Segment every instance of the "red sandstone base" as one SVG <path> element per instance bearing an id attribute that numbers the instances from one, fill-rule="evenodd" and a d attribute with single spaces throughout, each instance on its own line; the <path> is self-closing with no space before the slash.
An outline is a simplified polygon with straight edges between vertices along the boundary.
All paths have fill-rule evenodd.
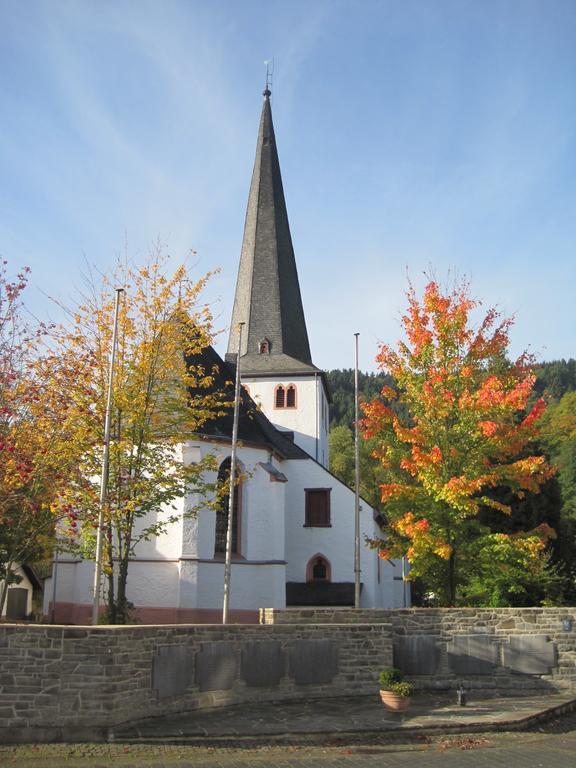
<path id="1" fill-rule="evenodd" d="M 133 623 L 147 625 L 170 624 L 222 624 L 222 610 L 216 609 L 187 609 L 138 606 L 132 610 Z M 61 624 L 86 625 L 91 624 L 92 606 L 87 604 L 81 604 L 57 602 L 55 608 L 54 623 Z M 259 612 L 256 610 L 230 609 L 228 621 L 233 624 L 259 624 Z M 51 615 L 50 609 L 47 616 Z"/>

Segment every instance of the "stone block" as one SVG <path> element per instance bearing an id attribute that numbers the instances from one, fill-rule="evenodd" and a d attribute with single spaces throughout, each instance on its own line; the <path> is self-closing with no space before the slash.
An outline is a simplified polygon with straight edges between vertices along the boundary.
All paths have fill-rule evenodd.
<path id="1" fill-rule="evenodd" d="M 268 687 L 276 687 L 285 673 L 285 658 L 279 641 L 266 641 L 264 642 L 252 642 L 245 645 L 242 652 L 241 675 L 247 686 Z"/>
<path id="2" fill-rule="evenodd" d="M 202 649 L 196 656 L 196 678 L 201 691 L 228 690 L 232 688 L 237 675 L 237 657 L 233 642 L 210 642 L 202 644 Z"/>
<path id="3" fill-rule="evenodd" d="M 193 654 L 187 646 L 179 645 L 160 646 L 157 655 L 153 658 L 152 681 L 152 688 L 157 691 L 159 698 L 163 698 L 181 695 L 193 683 Z"/>
<path id="4" fill-rule="evenodd" d="M 509 643 L 504 645 L 504 665 L 516 673 L 523 674 L 549 674 L 551 670 L 556 664 L 556 650 L 555 643 L 549 640 L 546 635 L 514 635 L 509 637 Z"/>
<path id="5" fill-rule="evenodd" d="M 399 638 L 394 642 L 393 655 L 393 665 L 401 670 L 406 675 L 435 675 L 439 662 L 440 652 L 434 637 L 422 635 L 408 635 Z"/>
<path id="6" fill-rule="evenodd" d="M 494 636 L 481 634 L 473 635 L 455 635 L 447 645 L 447 657 L 450 670 L 456 675 L 492 675 L 498 664 L 498 648 Z"/>
<path id="7" fill-rule="evenodd" d="M 331 683 L 338 670 L 338 654 L 337 649 L 331 641 L 321 639 L 317 640 L 299 640 L 295 642 L 290 652 L 290 672 L 297 685 L 322 684 Z"/>

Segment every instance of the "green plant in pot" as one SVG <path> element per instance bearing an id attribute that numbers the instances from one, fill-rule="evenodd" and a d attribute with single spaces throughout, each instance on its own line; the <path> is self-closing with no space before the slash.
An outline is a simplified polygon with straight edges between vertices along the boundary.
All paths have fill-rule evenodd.
<path id="1" fill-rule="evenodd" d="M 386 708 L 392 711 L 402 712 L 407 710 L 410 704 L 410 697 L 413 692 L 413 686 L 411 683 L 404 681 L 403 673 L 398 668 L 387 668 L 382 671 L 379 676 L 380 686 L 380 696 L 383 703 Z"/>

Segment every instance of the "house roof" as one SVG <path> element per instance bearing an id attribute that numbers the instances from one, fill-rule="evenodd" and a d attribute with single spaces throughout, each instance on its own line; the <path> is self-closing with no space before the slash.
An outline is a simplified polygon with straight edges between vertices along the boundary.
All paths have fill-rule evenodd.
<path id="1" fill-rule="evenodd" d="M 227 361 L 235 364 L 238 348 L 238 324 L 244 323 L 241 353 L 241 364 L 243 375 L 274 373 L 293 375 L 319 371 L 312 362 L 284 194 L 270 104 L 270 91 L 268 86 L 264 92 L 264 100 L 259 128 L 255 161 L 249 195 L 228 347 Z M 260 344 L 268 341 L 269 352 L 261 354 Z"/>

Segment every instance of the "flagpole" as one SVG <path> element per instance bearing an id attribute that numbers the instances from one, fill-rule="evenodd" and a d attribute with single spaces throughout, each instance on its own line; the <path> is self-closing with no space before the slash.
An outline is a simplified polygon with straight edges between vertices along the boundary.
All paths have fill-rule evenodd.
<path id="1" fill-rule="evenodd" d="M 104 529 L 104 514 L 107 490 L 109 463 L 109 450 L 113 393 L 113 382 L 117 340 L 118 321 L 120 298 L 125 288 L 116 288 L 111 356 L 109 365 L 108 386 L 105 419 L 104 442 L 102 459 L 98 524 L 97 533 L 93 590 L 92 625 L 98 624 L 100 601 L 100 592 L 102 565 L 102 556 Z"/>
<path id="2" fill-rule="evenodd" d="M 359 449 L 359 431 L 358 427 L 359 415 L 358 368 L 358 349 L 359 333 L 355 333 L 355 368 L 354 381 L 355 403 L 355 432 L 354 436 L 355 442 L 355 521 L 354 554 L 355 596 L 355 608 L 360 609 L 361 575 L 360 552 L 360 472 Z"/>
<path id="3" fill-rule="evenodd" d="M 231 572 L 232 538 L 234 510 L 234 503 L 236 488 L 236 454 L 238 434 L 238 428 L 240 401 L 240 365 L 242 334 L 244 323 L 238 323 L 238 348 L 236 364 L 235 395 L 231 455 L 231 461 L 229 481 L 228 518 L 227 526 L 224 580 L 224 589 L 222 623 L 227 625 L 228 619 Z"/>

